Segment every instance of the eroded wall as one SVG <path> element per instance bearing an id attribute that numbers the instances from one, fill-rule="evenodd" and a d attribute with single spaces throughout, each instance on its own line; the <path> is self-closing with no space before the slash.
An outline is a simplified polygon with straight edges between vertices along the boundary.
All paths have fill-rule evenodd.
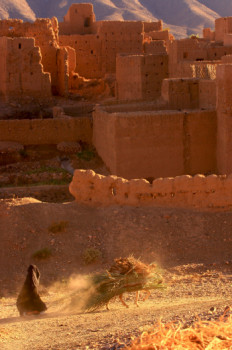
<path id="1" fill-rule="evenodd" d="M 102 66 L 104 60 L 102 56 L 101 43 L 100 39 L 94 34 L 84 35 L 80 35 L 77 34 L 73 35 L 60 35 L 59 40 L 61 46 L 69 46 L 75 49 L 76 55 L 76 67 L 73 69 L 81 76 L 89 79 L 92 78 L 99 78 L 103 76 L 103 70 Z"/>
<path id="2" fill-rule="evenodd" d="M 197 175 L 193 176 L 185 175 L 172 178 L 160 178 L 156 179 L 151 183 L 143 179 L 133 179 L 129 181 L 123 178 L 112 176 L 105 176 L 97 174 L 91 170 L 76 170 L 69 188 L 70 192 L 78 202 L 90 205 L 103 205 L 101 206 L 116 205 L 145 206 L 163 207 L 202 208 L 232 208 L 232 175 L 228 176 L 222 176 L 210 175 L 206 177 L 202 175 Z"/>
<path id="3" fill-rule="evenodd" d="M 51 79 L 49 73 L 44 73 L 41 61 L 41 53 L 39 48 L 35 46 L 35 42 L 33 38 L 16 38 L 0 37 L 1 59 L 1 64 L 2 72 L 0 80 L 0 86 L 1 94 L 5 100 L 35 98 L 39 100 L 49 99 L 51 96 Z"/>
<path id="4" fill-rule="evenodd" d="M 54 94 L 58 93 L 59 86 L 58 79 L 57 52 L 58 48 L 58 23 L 56 18 L 52 19 L 38 19 L 32 23 L 19 20 L 9 19 L 11 20 L 0 20 L 0 37 L 5 36 L 13 38 L 19 37 L 30 38 L 34 38 L 36 47 L 37 45 L 40 49 L 42 58 L 42 63 L 44 71 L 50 73 L 51 77 L 51 87 Z"/>

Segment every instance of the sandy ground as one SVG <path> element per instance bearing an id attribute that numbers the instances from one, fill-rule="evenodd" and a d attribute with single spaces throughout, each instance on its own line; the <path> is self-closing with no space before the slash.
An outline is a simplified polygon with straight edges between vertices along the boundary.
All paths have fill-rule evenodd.
<path id="1" fill-rule="evenodd" d="M 0 205 L 0 226 L 1 238 L 0 263 L 0 349 L 26 349 L 30 350 L 49 349 L 101 349 L 110 350 L 122 348 L 131 341 L 132 337 L 136 336 L 162 318 L 166 321 L 182 321 L 187 326 L 199 316 L 204 319 L 215 319 L 221 316 L 226 306 L 232 305 L 231 289 L 232 285 L 232 261 L 231 257 L 232 239 L 231 233 L 232 221 L 232 211 L 207 211 L 180 209 L 116 207 L 106 208 L 93 208 L 71 203 L 46 203 L 24 198 L 25 199 L 1 200 Z M 75 274 L 82 275 L 108 268 L 115 257 L 127 256 L 132 253 L 146 262 L 156 261 L 161 266 L 167 287 L 166 291 L 154 291 L 149 299 L 144 303 L 140 300 L 140 307 L 134 306 L 134 294 L 125 295 L 129 306 L 127 310 L 118 300 L 110 302 L 110 312 L 103 309 L 90 313 L 83 313 L 72 307 L 63 311 L 63 306 L 69 304 L 71 294 L 66 282 Z M 47 312 L 39 316 L 19 317 L 15 304 L 16 298 L 25 277 L 27 266 L 31 263 L 35 263 L 41 271 L 41 296 L 48 306 Z M 83 257 L 83 252 L 90 248 L 98 249 L 102 253 L 102 257 L 97 263 L 86 266 Z M 49 248 L 53 255 L 43 261 L 32 258 L 33 253 L 42 248 Z M 65 231 L 53 234 L 49 230 L 50 225 L 62 221 L 68 222 Z"/>

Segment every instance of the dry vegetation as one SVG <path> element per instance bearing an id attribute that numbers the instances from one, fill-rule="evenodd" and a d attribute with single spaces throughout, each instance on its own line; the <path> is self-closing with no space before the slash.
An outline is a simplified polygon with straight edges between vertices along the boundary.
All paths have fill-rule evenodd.
<path id="1" fill-rule="evenodd" d="M 232 349 L 232 319 L 230 316 L 228 320 L 224 316 L 218 322 L 205 322 L 199 321 L 189 328 L 184 329 L 181 324 L 177 325 L 173 323 L 165 324 L 161 322 L 155 327 L 143 333 L 139 339 L 134 342 L 130 349 L 131 350 L 159 350 L 163 349 L 168 350 L 175 349 L 182 350 L 207 350 Z"/>
<path id="2" fill-rule="evenodd" d="M 94 263 L 100 259 L 101 259 L 102 255 L 101 251 L 97 250 L 99 249 L 93 248 L 92 247 L 87 249 L 86 249 L 83 254 L 83 259 L 85 264 L 88 265 Z"/>

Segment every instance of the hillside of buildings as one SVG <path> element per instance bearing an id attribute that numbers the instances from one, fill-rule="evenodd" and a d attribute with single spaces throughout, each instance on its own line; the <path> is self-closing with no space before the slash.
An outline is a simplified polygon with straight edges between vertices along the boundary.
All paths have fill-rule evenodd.
<path id="1" fill-rule="evenodd" d="M 93 3 L 97 20 L 132 20 L 155 21 L 158 19 L 162 19 L 176 37 L 184 37 L 189 35 L 201 33 L 203 27 L 209 27 L 213 28 L 215 19 L 219 17 L 232 15 L 232 4 L 230 0 L 158 0 L 154 1 L 150 0 L 125 0 L 121 1 L 111 0 L 44 0 L 0 0 L 0 19 L 11 18 L 20 18 L 26 20 L 32 21 L 36 18 L 43 18 L 56 16 L 60 22 L 72 3 Z"/>
<path id="2" fill-rule="evenodd" d="M 136 337 L 147 330 L 160 319 L 170 324 L 165 329 L 171 339 L 168 327 L 172 324 L 189 336 L 187 342 L 182 338 L 186 350 L 202 349 L 206 350 L 231 349 L 232 300 L 231 296 L 232 268 L 231 250 L 232 198 L 232 17 L 216 18 L 213 29 L 203 28 L 202 37 L 192 35 L 180 40 L 176 39 L 159 18 L 164 16 L 166 22 L 200 26 L 205 14 L 207 18 L 204 26 L 209 26 L 216 12 L 208 11 L 204 3 L 161 0 L 166 9 L 162 14 L 159 0 L 127 2 L 127 7 L 135 16 L 156 13 L 150 21 L 99 21 L 99 8 L 104 15 L 116 14 L 115 19 L 123 19 L 123 1 L 94 2 L 95 8 L 90 4 L 73 4 L 67 9 L 69 2 L 56 2 L 65 14 L 64 18 L 34 18 L 54 15 L 48 9 L 55 9 L 54 2 L 47 0 L 42 10 L 38 1 L 23 2 L 18 6 L 24 19 L 31 6 L 31 22 L 14 19 L 0 20 L 0 236 L 1 240 L 0 261 L 0 350 L 38 350 L 89 349 L 100 350 L 139 349 L 124 346 Z M 160 289 L 160 284 L 147 284 L 153 276 L 154 265 L 146 267 L 146 274 L 137 272 L 132 280 L 128 269 L 123 278 L 126 283 L 123 298 L 129 307 L 111 298 L 108 312 L 104 305 L 94 312 L 83 312 L 92 309 L 86 306 L 86 291 L 97 298 L 105 293 L 105 288 L 82 285 L 89 273 L 109 271 L 106 276 L 111 285 L 110 269 L 115 258 L 128 258 L 131 254 L 145 263 L 156 262 L 164 280 L 165 289 Z M 41 273 L 39 292 L 48 309 L 43 315 L 36 307 L 17 310 L 16 299 L 24 282 L 29 264 L 36 264 Z M 201 332 L 197 337 L 194 321 L 198 319 L 218 322 L 215 332 L 208 332 L 206 342 Z M 174 22 L 167 17 L 167 9 L 178 11 L 178 4 L 182 4 Z M 143 290 L 152 289 L 149 299 L 143 302 Z M 138 306 L 133 292 L 142 288 Z M 191 22 L 187 15 L 194 12 L 195 20 Z M 17 1 L 9 13 L 12 17 Z M 6 12 L 9 5 L 10 1 L 4 3 Z M 157 345 L 142 348 L 157 349 Z M 172 343 L 166 350 L 175 349 Z M 27 314 L 19 318 L 22 310 Z M 175 343 L 178 335 L 175 329 Z M 123 290 L 116 288 L 117 294 Z"/>

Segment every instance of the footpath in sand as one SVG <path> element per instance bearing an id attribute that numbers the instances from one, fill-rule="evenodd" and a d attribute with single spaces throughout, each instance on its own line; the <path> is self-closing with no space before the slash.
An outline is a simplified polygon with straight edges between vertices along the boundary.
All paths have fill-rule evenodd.
<path id="1" fill-rule="evenodd" d="M 0 272 L 0 349 L 25 349 L 31 350 L 48 349 L 115 349 L 123 348 L 122 344 L 130 342 L 132 336 L 136 336 L 162 318 L 165 321 L 182 321 L 186 326 L 200 317 L 207 320 L 216 319 L 221 315 L 226 307 L 232 305 L 231 289 L 232 285 L 232 262 L 231 258 L 232 242 L 231 230 L 232 224 L 232 211 L 204 211 L 177 209 L 116 207 L 106 208 L 92 208 L 72 203 L 44 203 L 31 199 L 17 199 L 0 201 L 0 227 L 1 231 Z M 111 265 L 114 258 L 131 254 L 148 263 L 155 261 L 162 267 L 167 289 L 163 291 L 153 291 L 150 297 L 144 304 L 141 300 L 138 309 L 134 304 L 134 293 L 125 296 L 130 307 L 126 309 L 118 300 L 110 302 L 110 312 L 103 309 L 90 313 L 81 313 L 73 308 L 68 311 L 62 311 L 63 304 L 68 302 L 70 290 L 66 287 L 68 279 L 74 274 L 82 275 L 104 269 Z M 17 294 L 25 278 L 27 266 L 31 263 L 36 263 L 41 272 L 41 297 L 47 303 L 48 311 L 44 314 L 37 317 L 19 317 L 15 304 Z M 85 266 L 82 252 L 90 248 L 98 249 L 102 253 L 102 257 L 96 264 Z M 37 260 L 31 257 L 37 250 L 48 247 L 53 255 L 45 260 Z M 67 222 L 64 232 L 52 233 L 48 229 L 52 224 L 61 221 Z"/>

